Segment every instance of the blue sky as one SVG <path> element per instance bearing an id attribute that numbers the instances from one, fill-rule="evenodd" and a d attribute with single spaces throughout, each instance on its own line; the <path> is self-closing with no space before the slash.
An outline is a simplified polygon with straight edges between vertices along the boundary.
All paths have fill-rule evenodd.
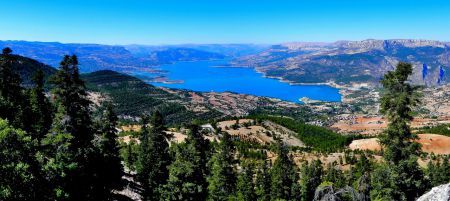
<path id="1" fill-rule="evenodd" d="M 259 43 L 270 44 L 293 41 L 322 41 L 327 42 L 339 40 L 359 40 L 371 38 L 378 39 L 411 38 L 450 41 L 450 0 L 444 0 L 251 0 L 86 0 L 11 0 L 0 2 L 0 40 L 58 41 L 63 42 L 113 44 L 174 44 L 197 43 Z"/>

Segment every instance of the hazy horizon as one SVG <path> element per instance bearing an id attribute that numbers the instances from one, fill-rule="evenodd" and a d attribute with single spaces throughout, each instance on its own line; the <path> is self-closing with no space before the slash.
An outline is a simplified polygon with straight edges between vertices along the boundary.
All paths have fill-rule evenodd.
<path id="1" fill-rule="evenodd" d="M 275 44 L 300 41 L 315 42 L 332 42 L 340 40 L 390 39 L 402 38 L 407 39 L 420 39 L 450 41 L 450 28 L 447 23 L 450 19 L 450 2 L 442 0 L 423 1 L 419 0 L 408 1 L 404 0 L 394 1 L 383 0 L 353 1 L 349 0 L 333 1 L 322 0 L 314 1 L 303 0 L 297 1 L 289 0 L 281 2 L 273 0 L 257 1 L 253 0 L 243 1 L 233 0 L 221 2 L 213 2 L 205 0 L 193 1 L 171 0 L 167 1 L 111 0 L 98 0 L 86 1 L 64 0 L 59 1 L 45 0 L 40 1 L 24 0 L 2 2 L 5 9 L 0 13 L 2 30 L 0 39 L 9 40 L 42 41 L 57 41 L 63 43 L 84 43 L 118 45 L 136 44 L 145 45 L 206 44 Z"/>
<path id="2" fill-rule="evenodd" d="M 235 42 L 225 43 L 187 43 L 165 44 L 141 44 L 137 43 L 121 44 L 111 44 L 101 43 L 79 42 L 72 42 L 50 41 L 28 40 L 23 40 L 17 39 L 19 40 L 4 39 L 0 38 L 0 41 L 22 42 L 41 43 L 49 43 L 72 44 L 95 45 L 121 46 L 146 46 L 150 47 L 167 46 L 178 46 L 201 45 L 257 45 L 266 46 L 283 44 L 294 43 L 319 43 L 330 44 L 343 41 L 354 41 L 377 40 L 420 40 L 437 41 L 445 43 L 450 43 L 450 41 L 438 40 L 423 38 L 401 38 L 379 39 L 375 39 L 371 38 L 359 40 L 339 40 L 327 42 L 321 41 L 288 41 L 277 43 L 239 43 Z"/>

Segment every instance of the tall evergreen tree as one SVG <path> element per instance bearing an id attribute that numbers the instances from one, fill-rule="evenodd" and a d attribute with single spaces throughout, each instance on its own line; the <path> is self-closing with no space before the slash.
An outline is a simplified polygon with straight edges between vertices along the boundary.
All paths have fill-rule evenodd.
<path id="1" fill-rule="evenodd" d="M 295 198 L 297 193 L 295 188 L 296 188 L 298 180 L 297 168 L 293 161 L 292 157 L 289 154 L 289 150 L 285 145 L 280 143 L 277 147 L 278 147 L 277 152 L 277 157 L 271 170 L 271 199 L 274 200 L 279 199 L 290 200 Z"/>
<path id="2" fill-rule="evenodd" d="M 306 163 L 302 165 L 301 172 L 300 180 L 301 192 L 301 199 L 302 201 L 306 201 L 313 200 L 316 188 L 321 184 L 323 171 L 322 164 L 320 160 L 315 160 L 310 163 L 311 164 Z"/>
<path id="3" fill-rule="evenodd" d="M 256 175 L 255 187 L 255 191 L 257 198 L 258 201 L 270 201 L 271 179 L 268 165 L 266 159 L 265 159 L 259 164 Z"/>
<path id="4" fill-rule="evenodd" d="M 394 198 L 398 192 L 396 192 L 396 186 L 395 182 L 392 178 L 393 173 L 391 169 L 386 162 L 378 165 L 371 174 L 371 179 L 370 184 L 372 188 L 370 192 L 371 201 L 372 200 L 393 200 L 393 196 Z"/>
<path id="5" fill-rule="evenodd" d="M 199 131 L 199 126 L 196 124 L 189 125 L 188 137 L 185 142 L 178 145 L 174 145 L 175 155 L 175 160 L 169 167 L 169 179 L 167 184 L 164 188 L 164 198 L 167 200 L 205 200 L 207 194 L 206 189 L 207 185 L 206 178 L 207 173 L 206 166 L 207 159 L 209 158 L 209 141 L 205 139 Z"/>
<path id="6" fill-rule="evenodd" d="M 21 80 L 19 74 L 14 71 L 13 67 L 17 61 L 15 56 L 11 54 L 12 50 L 9 48 L 4 48 L 0 57 L 0 117 L 8 120 L 10 124 L 17 128 L 21 128 L 26 131 L 30 131 L 30 122 L 28 118 L 30 115 L 25 111 L 28 106 L 26 100 L 28 99 L 24 95 L 24 90 L 21 86 Z"/>
<path id="7" fill-rule="evenodd" d="M 46 168 L 52 173 L 48 177 L 56 180 L 51 182 L 54 186 L 56 199 L 81 200 L 90 200 L 94 199 L 95 192 L 91 191 L 95 172 L 94 163 L 94 148 L 92 141 L 95 133 L 92 127 L 92 122 L 90 114 L 90 102 L 87 97 L 84 84 L 79 78 L 78 65 L 77 57 L 75 55 L 71 56 L 66 55 L 61 63 L 59 71 L 51 78 L 51 82 L 54 86 L 53 93 L 57 109 L 53 123 L 51 133 L 44 142 L 53 148 L 47 152 L 51 159 L 47 161 Z"/>
<path id="8" fill-rule="evenodd" d="M 66 55 L 60 65 L 61 65 L 59 70 L 50 80 L 54 87 L 52 92 L 55 97 L 55 101 L 58 107 L 59 118 L 57 120 L 60 122 L 55 122 L 59 127 L 60 130 L 70 133 L 73 137 L 71 141 L 71 146 L 74 150 L 83 149 L 89 147 L 94 136 L 92 130 L 92 122 L 90 114 L 90 109 L 89 107 L 91 103 L 87 97 L 87 91 L 86 93 L 84 82 L 79 79 L 78 60 L 75 55 L 71 56 Z"/>
<path id="9" fill-rule="evenodd" d="M 392 179 L 395 187 L 392 199 L 397 200 L 413 200 L 423 193 L 427 186 L 423 173 L 417 163 L 417 159 L 421 151 L 419 144 L 413 141 L 418 137 L 410 131 L 410 123 L 413 118 L 412 113 L 413 109 L 419 102 L 417 91 L 418 87 L 413 87 L 407 82 L 408 76 L 412 74 L 412 68 L 411 64 L 405 63 L 399 63 L 394 71 L 388 72 L 383 78 L 382 83 L 385 91 L 381 99 L 381 111 L 385 116 L 389 123 L 387 128 L 383 134 L 379 139 L 384 148 L 384 158 L 389 165 L 391 175 L 390 179 Z"/>
<path id="10" fill-rule="evenodd" d="M 209 173 L 209 172 L 207 168 L 207 164 L 210 159 L 211 152 L 211 148 L 209 140 L 205 139 L 203 135 L 200 131 L 200 127 L 198 124 L 194 123 L 188 126 L 188 136 L 186 140 L 186 143 L 191 144 L 193 145 L 199 154 L 200 160 L 198 165 L 200 170 L 204 176 L 205 178 Z M 206 188 L 207 186 L 206 181 L 204 187 Z"/>
<path id="11" fill-rule="evenodd" d="M 164 186 L 164 200 L 205 200 L 207 194 L 206 189 L 207 185 L 206 178 L 207 171 L 206 167 L 206 163 L 209 157 L 209 151 L 210 144 L 208 140 L 204 139 L 203 135 L 199 131 L 199 126 L 195 123 L 187 126 L 188 130 L 188 136 L 185 142 L 177 145 L 173 145 L 174 155 L 175 160 L 169 167 L 169 179 L 167 185 Z"/>
<path id="12" fill-rule="evenodd" d="M 224 132 L 220 142 L 216 151 L 213 155 L 211 159 L 211 175 L 208 179 L 208 200 L 215 201 L 228 200 L 229 197 L 234 195 L 235 191 L 236 176 L 234 170 L 233 166 L 234 162 L 234 147 L 229 134 Z"/>
<path id="13" fill-rule="evenodd" d="M 122 151 L 122 159 L 123 159 L 125 164 L 129 171 L 135 171 L 136 168 L 135 167 L 138 156 L 137 156 L 139 152 L 138 151 L 140 147 L 139 146 L 135 144 L 135 140 L 131 140 L 125 145 L 125 149 L 123 150 Z"/>
<path id="14" fill-rule="evenodd" d="M 123 172 L 121 161 L 119 154 L 119 145 L 117 139 L 117 132 L 116 128 L 118 119 L 112 108 L 112 104 L 108 103 L 104 111 L 100 120 L 100 126 L 98 139 L 96 143 L 98 150 L 96 164 L 95 169 L 97 170 L 96 187 L 93 191 L 95 191 L 99 199 L 104 198 L 110 197 L 110 193 L 112 189 L 120 187 L 121 179 Z"/>
<path id="15" fill-rule="evenodd" d="M 138 156 L 136 164 L 136 169 L 137 175 L 136 177 L 143 187 L 144 191 L 143 192 L 143 197 L 149 196 L 155 189 L 149 189 L 150 184 L 148 178 L 152 170 L 151 159 L 152 156 L 151 151 L 150 135 L 149 122 L 149 116 L 145 115 L 141 117 L 141 127 L 140 136 L 139 140 L 140 140 Z"/>
<path id="16" fill-rule="evenodd" d="M 31 91 L 30 103 L 31 101 L 32 119 L 33 122 L 32 127 L 32 132 L 34 135 L 33 137 L 39 141 L 44 138 L 46 134 L 47 134 L 51 127 L 53 115 L 53 111 L 52 106 L 49 100 L 45 95 L 44 84 L 44 73 L 40 68 L 33 76 L 34 86 Z"/>
<path id="17" fill-rule="evenodd" d="M 163 185 L 167 182 L 168 176 L 168 165 L 170 164 L 169 145 L 166 139 L 164 120 L 160 112 L 154 112 L 148 121 L 148 117 L 144 117 L 142 123 L 142 128 L 140 150 L 137 166 L 138 181 L 140 181 L 144 189 L 144 200 L 155 200 L 160 199 Z M 151 128 L 147 127 L 150 122 Z"/>
<path id="18" fill-rule="evenodd" d="M 21 82 L 20 76 L 16 73 L 14 72 L 13 67 L 13 66 L 16 61 L 15 56 L 11 55 L 12 51 L 10 48 L 3 48 L 0 63 L 0 95 L 7 101 L 14 102 L 18 102 L 19 98 L 21 97 L 19 93 L 22 91 L 22 87 L 20 86 Z"/>
<path id="19" fill-rule="evenodd" d="M 169 178 L 167 183 L 164 187 L 164 194 L 163 199 L 169 201 L 191 201 L 204 200 L 206 199 L 205 182 L 205 177 L 201 169 L 201 153 L 196 148 L 194 144 L 185 142 L 178 144 L 174 144 L 173 148 L 175 152 L 175 158 L 173 163 L 169 167 Z"/>
<path id="20" fill-rule="evenodd" d="M 323 179 L 324 181 L 331 182 L 333 183 L 333 187 L 337 189 L 345 187 L 346 183 L 346 180 L 343 172 L 337 167 L 337 163 L 335 162 L 333 163 L 328 165 L 326 172 Z"/>
<path id="21" fill-rule="evenodd" d="M 243 161 L 241 166 L 242 168 L 242 172 L 238 175 L 237 184 L 237 200 L 239 201 L 256 200 L 255 187 L 254 180 L 253 182 L 254 174 L 254 166 L 253 161 Z"/>

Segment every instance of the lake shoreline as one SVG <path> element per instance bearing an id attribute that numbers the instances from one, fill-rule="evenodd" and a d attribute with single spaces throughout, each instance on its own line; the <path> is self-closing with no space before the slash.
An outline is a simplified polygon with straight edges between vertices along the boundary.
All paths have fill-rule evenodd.
<path id="1" fill-rule="evenodd" d="M 300 99 L 304 97 L 325 102 L 342 102 L 342 95 L 339 88 L 335 87 L 333 83 L 295 83 L 275 77 L 265 76 L 264 72 L 259 72 L 253 68 L 232 66 L 228 65 L 228 60 L 215 60 L 211 61 L 199 61 L 177 62 L 173 64 L 165 65 L 161 65 L 159 70 L 167 73 L 156 77 L 156 79 L 147 79 L 150 84 L 161 87 L 184 89 L 202 92 L 223 92 L 227 91 L 241 94 L 245 94 L 269 98 L 273 98 L 294 103 L 303 103 Z M 145 73 L 134 73 L 144 77 L 155 78 L 155 74 Z"/>

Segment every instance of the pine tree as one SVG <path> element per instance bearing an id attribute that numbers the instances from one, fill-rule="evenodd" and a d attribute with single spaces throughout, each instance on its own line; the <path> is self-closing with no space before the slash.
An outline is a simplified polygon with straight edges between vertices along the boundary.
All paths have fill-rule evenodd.
<path id="1" fill-rule="evenodd" d="M 337 167 L 337 163 L 335 162 L 331 163 L 333 164 L 329 163 L 325 174 L 323 180 L 327 182 L 331 182 L 333 183 L 333 187 L 337 189 L 345 187 L 346 183 L 346 180 L 343 172 Z"/>
<path id="2" fill-rule="evenodd" d="M 316 188 L 321 184 L 323 171 L 322 164 L 320 160 L 314 160 L 310 164 L 306 163 L 302 165 L 301 172 L 300 180 L 301 192 L 301 199 L 302 201 L 306 201 L 313 200 Z"/>
<path id="3" fill-rule="evenodd" d="M 144 200 L 152 200 L 159 199 L 161 196 L 163 186 L 167 181 L 169 173 L 168 172 L 168 165 L 170 164 L 169 145 L 166 139 L 164 120 L 160 112 L 157 111 L 152 114 L 151 118 L 145 117 L 142 118 L 142 126 L 141 141 L 137 166 L 138 181 L 141 182 L 144 189 Z M 151 128 L 147 127 L 150 122 Z"/>
<path id="4" fill-rule="evenodd" d="M 9 101 L 15 103 L 17 103 L 20 97 L 20 92 L 22 91 L 22 87 L 20 86 L 21 82 L 20 76 L 16 73 L 14 72 L 13 67 L 13 66 L 16 61 L 15 56 L 11 55 L 12 51 L 10 48 L 4 48 L 2 52 L 0 63 L 0 95 L 6 100 L 4 101 Z"/>
<path id="5" fill-rule="evenodd" d="M 208 179 L 208 200 L 215 201 L 226 200 L 235 193 L 236 177 L 233 166 L 234 162 L 234 149 L 229 133 L 224 132 L 220 142 L 216 151 L 213 155 L 211 159 L 211 175 Z"/>
<path id="6" fill-rule="evenodd" d="M 427 167 L 427 176 L 430 180 L 432 186 L 436 186 L 444 184 L 450 182 L 450 176 L 449 157 L 447 156 L 437 157 L 436 161 L 430 160 Z"/>
<path id="7" fill-rule="evenodd" d="M 125 164 L 129 171 L 135 171 L 136 168 L 135 167 L 137 159 L 138 151 L 135 149 L 140 147 L 136 145 L 134 140 L 130 140 L 125 146 L 126 146 L 125 150 L 121 150 L 123 151 L 123 153 L 122 157 L 125 163 Z"/>
<path id="8" fill-rule="evenodd" d="M 12 50 L 9 48 L 4 48 L 0 57 L 0 117 L 8 120 L 12 126 L 16 128 L 20 128 L 26 131 L 30 131 L 31 123 L 29 119 L 30 115 L 29 111 L 25 110 L 29 106 L 27 100 L 29 98 L 24 95 L 24 90 L 21 86 L 21 80 L 19 74 L 15 73 L 13 67 L 17 61 L 15 56 L 11 54 Z"/>
<path id="9" fill-rule="evenodd" d="M 206 199 L 205 182 L 205 178 L 201 169 L 201 154 L 196 148 L 194 144 L 185 142 L 180 144 L 175 144 L 172 146 L 174 150 L 175 154 L 175 159 L 173 163 L 169 166 L 169 178 L 167 183 L 164 187 L 164 194 L 163 199 L 169 201 L 191 201 L 204 200 Z"/>
<path id="10" fill-rule="evenodd" d="M 57 104 L 61 119 L 57 119 L 59 120 L 60 129 L 71 134 L 73 138 L 71 141 L 71 147 L 75 150 L 89 147 L 94 136 L 92 130 L 92 122 L 90 114 L 90 109 L 89 107 L 91 103 L 88 99 L 84 83 L 83 81 L 79 79 L 78 62 L 76 55 L 70 56 L 66 55 L 61 63 L 60 69 L 50 80 L 54 86 L 53 93 L 55 97 L 55 101 Z"/>
<path id="11" fill-rule="evenodd" d="M 45 95 L 44 86 L 44 73 L 40 68 L 34 75 L 32 79 L 34 82 L 34 86 L 31 91 L 30 102 L 31 102 L 32 118 L 33 123 L 32 127 L 34 138 L 40 141 L 43 139 L 50 129 L 52 124 L 53 112 L 52 106 L 49 100 Z"/>
<path id="12" fill-rule="evenodd" d="M 203 135 L 200 131 L 200 127 L 197 124 L 193 123 L 188 126 L 188 136 L 185 143 L 192 144 L 200 155 L 199 168 L 202 173 L 204 176 L 209 175 L 209 171 L 207 168 L 207 164 L 210 159 L 211 155 L 211 149 L 209 140 L 205 139 Z M 204 187 L 206 188 L 207 186 L 206 181 Z"/>
<path id="13" fill-rule="evenodd" d="M 108 103 L 105 109 L 101 118 L 98 141 L 96 143 L 98 150 L 97 155 L 96 166 L 94 167 L 97 171 L 96 185 L 94 190 L 98 199 L 110 197 L 111 190 L 120 187 L 121 178 L 123 174 L 123 171 L 119 154 L 119 145 L 117 139 L 117 132 L 116 128 L 118 119 L 112 108 L 112 104 Z"/>
<path id="14" fill-rule="evenodd" d="M 417 159 L 421 151 L 419 143 L 413 141 L 418 137 L 410 131 L 410 123 L 413 118 L 412 113 L 413 109 L 419 102 L 417 91 L 418 87 L 413 87 L 407 82 L 408 76 L 412 74 L 412 68 L 411 64 L 405 63 L 399 63 L 394 71 L 388 72 L 383 78 L 382 83 L 385 91 L 381 99 L 381 111 L 385 116 L 389 123 L 387 128 L 379 139 L 384 148 L 384 158 L 389 165 L 391 175 L 390 179 L 394 182 L 394 194 L 392 199 L 397 200 L 413 200 L 423 193 L 427 186 L 423 173 L 417 163 Z"/>
<path id="15" fill-rule="evenodd" d="M 293 160 L 289 154 L 288 148 L 281 143 L 277 145 L 277 157 L 271 170 L 271 199 L 274 200 L 279 199 L 290 200 L 296 198 L 296 187 L 298 180 L 297 168 L 293 161 Z"/>
<path id="16" fill-rule="evenodd" d="M 78 64 L 76 55 L 70 56 L 66 55 L 61 63 L 59 71 L 51 78 L 51 82 L 54 86 L 53 93 L 57 109 L 50 134 L 45 140 L 44 144 L 48 145 L 47 155 L 49 159 L 45 165 L 48 173 L 47 177 L 51 180 L 55 194 L 55 199 L 80 200 L 90 200 L 95 199 L 95 192 L 91 191 L 95 176 L 94 146 L 92 142 L 95 133 L 92 127 L 92 122 L 90 114 L 90 102 L 87 98 L 84 83 L 79 79 Z"/>
<path id="17" fill-rule="evenodd" d="M 239 201 L 256 200 L 255 187 L 253 180 L 254 176 L 254 166 L 253 161 L 243 161 L 241 167 L 242 165 L 242 172 L 238 175 L 237 184 L 237 200 Z"/>
<path id="18" fill-rule="evenodd" d="M 352 168 L 355 175 L 358 178 L 365 174 L 365 173 L 369 173 L 373 171 L 373 162 L 369 160 L 365 154 L 366 153 L 361 153 L 359 159 Z"/>
<path id="19" fill-rule="evenodd" d="M 372 188 L 370 192 L 371 201 L 372 200 L 392 200 L 396 193 L 397 195 L 396 189 L 395 182 L 392 178 L 393 173 L 390 167 L 387 166 L 389 165 L 385 163 L 377 165 L 379 166 L 371 173 L 371 180 L 370 184 Z"/>
<path id="20" fill-rule="evenodd" d="M 271 179 L 268 166 L 267 161 L 265 158 L 259 165 L 258 169 L 256 175 L 257 173 L 255 184 L 255 191 L 257 198 L 258 201 L 269 201 L 270 199 Z"/>
<path id="21" fill-rule="evenodd" d="M 149 116 L 145 115 L 141 117 L 141 125 L 139 150 L 138 155 L 138 159 L 136 163 L 137 181 L 139 181 L 144 190 L 142 193 L 144 198 L 149 197 L 154 190 L 150 188 L 150 183 L 148 179 L 149 175 L 152 170 L 152 166 L 151 161 L 153 156 L 152 153 L 152 149 L 150 139 Z"/>

